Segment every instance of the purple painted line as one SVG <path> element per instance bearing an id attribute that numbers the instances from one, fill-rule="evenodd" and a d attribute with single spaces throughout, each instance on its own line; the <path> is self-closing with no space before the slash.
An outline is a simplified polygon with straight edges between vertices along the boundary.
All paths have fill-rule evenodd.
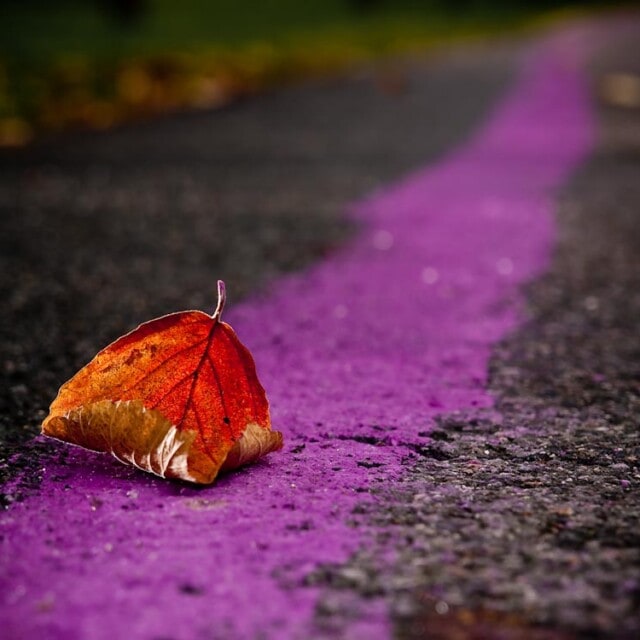
<path id="1" fill-rule="evenodd" d="M 270 298 L 241 304 L 226 316 L 253 352 L 272 403 L 274 424 L 286 434 L 287 451 L 201 490 L 175 485 L 118 465 L 109 458 L 74 449 L 66 464 L 47 468 L 40 492 L 3 515 L 0 627 L 5 637 L 64 639 L 254 637 L 312 638 L 312 618 L 318 590 L 300 585 L 300 580 L 322 562 L 342 562 L 367 542 L 374 530 L 354 529 L 346 523 L 355 504 L 372 497 L 365 490 L 391 485 L 402 476 L 407 448 L 439 413 L 491 406 L 492 400 L 485 387 L 491 346 L 516 326 L 522 312 L 516 288 L 546 266 L 554 237 L 552 194 L 592 146 L 592 123 L 585 83 L 580 71 L 582 39 L 567 32 L 547 42 L 528 60 L 516 85 L 476 137 L 445 160 L 383 190 L 355 207 L 355 214 L 367 223 L 364 233 L 339 254 L 306 273 L 284 279 Z M 389 636 L 383 602 L 373 602 L 349 631 L 349 638 Z M 379 447 L 337 438 L 352 435 L 387 437 L 390 446 Z M 363 461 L 384 465 L 374 469 L 357 464 Z"/>

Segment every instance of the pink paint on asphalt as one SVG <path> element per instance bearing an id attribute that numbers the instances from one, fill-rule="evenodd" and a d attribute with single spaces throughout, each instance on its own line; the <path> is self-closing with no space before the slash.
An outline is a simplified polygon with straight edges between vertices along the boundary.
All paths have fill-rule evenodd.
<path id="1" fill-rule="evenodd" d="M 355 206 L 355 215 L 365 223 L 362 234 L 334 257 L 304 274 L 284 278 L 270 296 L 233 307 L 233 293 L 226 318 L 253 352 L 272 405 L 273 424 L 285 433 L 286 451 L 202 490 L 167 482 L 119 465 L 109 457 L 72 449 L 66 463 L 48 467 L 39 493 L 3 513 L 0 626 L 3 637 L 99 640 L 117 638 L 308 638 L 322 635 L 312 623 L 319 590 L 300 583 L 320 563 L 340 563 L 366 544 L 376 529 L 348 525 L 354 505 L 374 498 L 367 491 L 390 486 L 404 474 L 402 460 L 439 413 L 491 406 L 492 399 L 486 389 L 487 367 L 492 345 L 515 327 L 522 314 L 518 285 L 540 273 L 548 261 L 553 242 L 553 194 L 592 147 L 592 122 L 577 36 L 567 33 L 545 43 L 525 64 L 518 81 L 476 137 L 441 162 L 417 172 Z M 348 638 L 390 636 L 383 601 L 362 604 L 362 619 L 349 626 Z M 385 438 L 386 447 L 348 440 L 354 436 Z"/>

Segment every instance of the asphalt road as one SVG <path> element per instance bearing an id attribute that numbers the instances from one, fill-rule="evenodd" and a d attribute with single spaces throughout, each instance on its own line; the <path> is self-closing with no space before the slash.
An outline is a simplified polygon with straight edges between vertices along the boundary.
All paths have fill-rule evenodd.
<path id="1" fill-rule="evenodd" d="M 505 97 L 531 52 L 528 45 L 481 48 L 275 93 L 221 112 L 187 116 L 103 134 L 60 139 L 0 156 L 2 335 L 3 356 L 2 427 L 4 494 L 2 620 L 16 637 L 103 637 L 101 633 L 124 613 L 136 637 L 424 637 L 634 637 L 640 628 L 639 471 L 637 418 L 640 393 L 637 322 L 640 307 L 638 207 L 639 110 L 614 107 L 596 99 L 602 78 L 618 70 L 640 71 L 632 24 L 579 30 L 562 38 L 562 51 L 587 51 L 592 102 L 586 112 L 571 74 L 545 97 L 567 105 L 567 119 L 558 123 L 558 155 L 537 157 L 541 147 L 503 113 L 522 149 L 491 148 L 501 118 L 476 143 L 468 141 Z M 285 462 L 274 461 L 216 485 L 206 494 L 143 479 L 110 461 L 32 438 L 58 386 L 110 339 L 153 315 L 184 308 L 211 308 L 216 277 L 224 277 L 234 300 L 248 298 L 233 317 L 263 366 L 278 425 L 289 439 Z M 429 212 L 443 237 L 460 237 L 422 273 L 423 285 L 452 270 L 438 306 L 395 293 L 398 332 L 373 336 L 409 350 L 398 362 L 409 361 L 420 342 L 402 342 L 413 331 L 412 306 L 425 304 L 434 317 L 425 324 L 433 333 L 460 322 L 462 334 L 441 330 L 435 352 L 432 407 L 412 412 L 392 396 L 376 413 L 376 397 L 394 388 L 361 352 L 343 344 L 358 377 L 378 373 L 380 385 L 352 384 L 371 393 L 366 406 L 335 393 L 335 407 L 317 409 L 325 424 L 307 426 L 294 391 L 305 381 L 279 373 L 272 359 L 295 364 L 296 350 L 278 330 L 315 342 L 313 306 L 330 288 L 321 269 L 280 284 L 279 273 L 326 260 L 332 283 L 345 276 L 331 297 L 341 317 L 352 312 L 354 344 L 359 344 L 357 315 L 348 300 L 362 300 L 363 317 L 378 308 L 348 265 L 360 259 L 381 279 L 395 263 L 368 257 L 367 242 L 394 261 L 391 240 L 400 243 L 409 226 L 393 230 L 379 203 L 393 204 L 406 226 L 425 179 L 443 214 L 458 190 L 472 193 L 447 224 Z M 136 560 L 135 542 L 154 539 L 139 523 L 128 530 L 112 509 L 136 512 L 139 494 L 194 528 L 209 521 L 221 495 L 242 523 L 243 490 L 261 488 L 261 476 L 275 483 L 269 519 L 285 523 L 281 530 L 254 518 L 252 524 L 287 537 L 284 552 L 267 536 L 255 559 L 237 560 L 237 581 L 262 558 L 269 571 L 254 585 L 246 573 L 247 603 L 229 586 L 233 615 L 216 604 L 215 582 L 175 561 L 166 539 L 154 549 L 172 570 L 160 577 L 178 581 L 176 595 L 157 593 L 169 622 L 149 603 L 150 618 L 132 616 L 122 600 L 75 603 L 72 583 L 92 585 L 108 579 L 134 602 L 151 602 L 156 584 Z M 457 181 L 443 199 L 437 181 L 479 174 L 493 161 L 507 184 L 491 187 L 521 199 L 515 227 L 495 202 L 481 211 L 503 224 L 486 256 L 497 260 L 500 279 L 488 281 L 470 255 L 486 250 L 457 225 L 461 219 L 474 231 L 473 186 Z M 325 512 L 312 488 L 296 499 L 276 484 L 279 478 L 319 481 L 332 460 L 336 500 L 341 480 L 360 488 L 337 513 Z M 102 541 L 102 528 L 131 535 L 100 559 L 87 533 Z M 275 603 L 261 603 L 262 628 L 250 597 L 259 586 Z M 171 607 L 199 613 L 199 624 L 181 619 Z M 141 513 L 161 529 L 165 516 L 143 508 Z M 55 535 L 64 520 L 72 521 L 76 534 Z M 507 246 L 517 247 L 517 260 L 500 259 Z M 408 250 L 398 262 L 400 275 L 413 256 Z M 526 307 L 516 287 L 535 276 L 525 290 Z M 567 185 L 566 177 L 577 161 L 584 162 Z M 189 528 L 166 527 L 188 539 Z M 350 204 L 359 201 L 354 217 L 344 215 Z M 551 178 L 536 171 L 558 165 Z M 449 387 L 438 392 L 438 371 Z M 319 398 L 305 388 L 310 407 Z M 437 235 L 428 249 L 437 254 Z"/>
<path id="2" fill-rule="evenodd" d="M 511 74 L 513 47 L 448 55 L 439 61 L 391 64 L 383 68 L 274 93 L 221 111 L 178 117 L 102 134 L 77 134 L 34 145 L 24 150 L 0 152 L 1 293 L 5 302 L 0 322 L 4 359 L 0 406 L 3 457 L 37 433 L 41 419 L 59 385 L 105 345 L 144 319 L 181 309 L 214 307 L 217 278 L 225 279 L 231 303 L 256 292 L 280 273 L 303 267 L 336 248 L 353 230 L 353 222 L 346 219 L 345 207 L 382 184 L 445 152 L 461 140 L 481 119 Z"/>

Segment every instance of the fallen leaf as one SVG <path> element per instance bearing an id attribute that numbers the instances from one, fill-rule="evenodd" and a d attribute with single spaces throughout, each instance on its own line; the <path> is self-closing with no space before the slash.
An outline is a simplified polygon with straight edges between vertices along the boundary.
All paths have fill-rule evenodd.
<path id="1" fill-rule="evenodd" d="M 218 281 L 218 305 L 212 316 L 200 311 L 179 312 L 151 320 L 106 347 L 60 389 L 42 426 L 42 434 L 95 451 L 112 453 L 118 460 L 166 478 L 176 478 L 202 484 L 210 484 L 221 470 L 233 469 L 283 447 L 282 433 L 271 430 L 268 401 L 264 390 L 258 379 L 254 361 L 249 351 L 243 346 L 230 326 L 220 320 L 225 301 L 224 283 Z"/>

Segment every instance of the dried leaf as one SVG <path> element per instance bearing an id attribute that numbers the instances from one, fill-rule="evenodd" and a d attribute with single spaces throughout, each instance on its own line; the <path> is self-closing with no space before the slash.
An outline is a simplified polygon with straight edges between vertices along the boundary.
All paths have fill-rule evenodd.
<path id="1" fill-rule="evenodd" d="M 145 323 L 108 346 L 61 388 L 42 426 L 42 434 L 96 451 L 112 453 L 117 459 L 163 477 L 180 479 L 203 484 L 211 483 L 221 470 L 231 469 L 256 460 L 268 453 L 282 448 L 282 434 L 271 430 L 268 402 L 265 392 L 258 379 L 252 355 L 240 342 L 232 328 L 220 319 L 225 300 L 224 284 L 218 282 L 218 306 L 212 316 L 200 311 L 189 311 L 167 315 Z"/>

